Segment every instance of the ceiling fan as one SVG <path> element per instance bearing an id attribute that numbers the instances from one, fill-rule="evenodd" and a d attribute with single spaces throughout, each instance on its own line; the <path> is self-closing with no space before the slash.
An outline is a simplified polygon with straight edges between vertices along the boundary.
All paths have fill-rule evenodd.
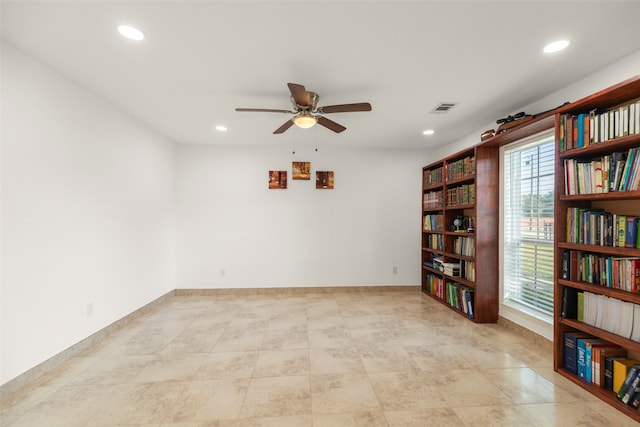
<path id="1" fill-rule="evenodd" d="M 318 107 L 319 96 L 316 92 L 307 91 L 303 85 L 292 83 L 287 83 L 291 94 L 291 100 L 293 108 L 290 110 L 270 109 L 252 108 L 236 108 L 235 110 L 241 112 L 276 112 L 281 113 L 294 114 L 294 117 L 287 121 L 272 133 L 277 134 L 281 134 L 295 124 L 299 127 L 304 128 L 309 128 L 317 123 L 337 133 L 344 131 L 347 128 L 323 116 L 325 114 L 347 112 L 371 111 L 371 105 L 368 103 L 363 103 L 343 104 Z"/>

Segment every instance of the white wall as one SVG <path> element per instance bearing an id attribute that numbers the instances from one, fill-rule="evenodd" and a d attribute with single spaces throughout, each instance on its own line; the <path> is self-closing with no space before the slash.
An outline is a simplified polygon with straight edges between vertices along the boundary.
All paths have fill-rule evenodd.
<path id="1" fill-rule="evenodd" d="M 580 80 L 569 86 L 546 96 L 535 102 L 512 111 L 505 111 L 503 117 L 509 114 L 513 114 L 523 111 L 529 114 L 534 114 L 552 109 L 561 105 L 568 101 L 575 102 L 594 93 L 619 83 L 640 73 L 640 50 L 585 78 Z M 498 125 L 493 121 L 474 132 L 438 150 L 437 158 L 441 158 L 476 144 L 480 143 L 480 135 L 488 129 L 497 129 Z"/>
<path id="2" fill-rule="evenodd" d="M 177 288 L 212 288 L 377 285 L 418 285 L 420 281 L 420 198 L 421 166 L 429 162 L 424 151 L 345 149 L 320 146 L 317 154 L 312 144 L 299 144 L 294 157 L 290 147 L 253 147 L 237 148 L 209 146 L 180 145 L 178 149 L 178 187 Z M 268 170 L 288 170 L 288 190 L 268 190 Z M 312 181 L 291 180 L 291 160 L 311 162 Z M 319 170 L 334 170 L 335 190 L 315 190 L 315 172 Z M 393 274 L 393 266 L 398 267 L 398 274 Z"/>
<path id="3" fill-rule="evenodd" d="M 0 383 L 4 383 L 174 288 L 175 244 L 174 186 L 175 163 L 175 143 L 160 136 L 98 97 L 4 43 L 2 53 L 1 262 L 1 342 Z"/>
<path id="4" fill-rule="evenodd" d="M 533 114 L 551 109 L 561 105 L 566 101 L 573 102 L 640 74 L 640 50 L 623 59 L 561 90 L 544 97 L 532 104 L 524 106 L 514 111 L 506 111 L 505 115 L 524 111 L 529 114 Z M 551 340 L 553 339 L 553 325 L 536 317 L 527 315 L 515 310 L 511 307 L 500 303 L 500 316 L 525 327 Z M 480 135 L 487 129 L 496 129 L 497 125 L 493 122 L 451 144 L 439 150 L 438 158 L 446 156 L 476 144 L 480 143 Z"/>

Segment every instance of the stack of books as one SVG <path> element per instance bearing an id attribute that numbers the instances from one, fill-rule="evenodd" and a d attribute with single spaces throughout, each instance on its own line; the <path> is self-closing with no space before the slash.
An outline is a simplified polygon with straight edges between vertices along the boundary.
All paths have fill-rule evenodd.
<path id="1" fill-rule="evenodd" d="M 453 277 L 460 277 L 460 263 L 445 262 L 441 257 L 434 259 L 434 268 L 435 268 L 442 272 L 446 275 Z"/>

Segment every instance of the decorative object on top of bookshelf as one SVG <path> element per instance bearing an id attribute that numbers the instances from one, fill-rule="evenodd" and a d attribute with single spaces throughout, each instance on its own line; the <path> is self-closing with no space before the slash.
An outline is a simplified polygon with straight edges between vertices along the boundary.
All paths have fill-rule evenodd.
<path id="1" fill-rule="evenodd" d="M 496 131 L 494 135 L 499 135 L 520 127 L 527 124 L 528 122 L 538 118 L 543 117 L 569 104 L 569 102 L 565 102 L 565 103 L 558 107 L 538 113 L 531 115 L 521 112 L 496 120 L 496 124 L 500 125 Z M 484 139 L 488 139 L 488 137 Z"/>
<path id="2" fill-rule="evenodd" d="M 485 131 L 481 134 L 481 141 L 484 141 L 495 136 L 495 131 L 494 129 L 490 129 Z"/>
<path id="3" fill-rule="evenodd" d="M 287 171 L 269 171 L 269 176 L 268 189 L 287 189 Z"/>
<path id="4" fill-rule="evenodd" d="M 316 189 L 334 189 L 334 171 L 316 171 Z"/>
<path id="5" fill-rule="evenodd" d="M 292 180 L 310 180 L 310 162 L 301 162 L 294 161 L 292 164 Z"/>
<path id="6" fill-rule="evenodd" d="M 522 125 L 528 121 L 533 119 L 533 116 L 524 113 L 524 112 L 520 112 L 513 115 L 508 115 L 507 117 L 496 120 L 496 124 L 500 125 L 497 130 L 495 134 L 500 134 L 505 132 L 512 128 Z"/>

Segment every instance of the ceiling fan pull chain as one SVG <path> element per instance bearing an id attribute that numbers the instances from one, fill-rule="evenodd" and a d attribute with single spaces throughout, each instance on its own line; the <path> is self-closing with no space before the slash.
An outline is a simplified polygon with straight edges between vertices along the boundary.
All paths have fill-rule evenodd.
<path id="1" fill-rule="evenodd" d="M 292 154 L 295 155 L 295 131 L 291 133 L 292 137 Z"/>

